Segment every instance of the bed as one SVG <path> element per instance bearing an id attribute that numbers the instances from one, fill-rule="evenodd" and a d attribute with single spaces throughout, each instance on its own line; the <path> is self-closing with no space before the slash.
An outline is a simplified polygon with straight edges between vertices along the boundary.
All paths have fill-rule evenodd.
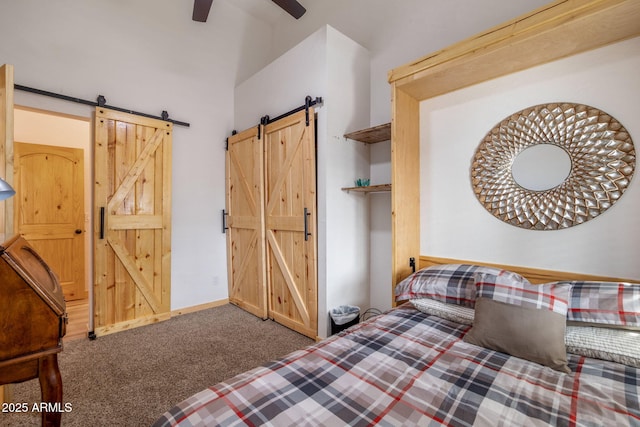
<path id="1" fill-rule="evenodd" d="M 339 334 L 206 389 L 181 402 L 160 417 L 153 426 L 272 425 L 276 426 L 442 425 L 458 426 L 497 425 L 604 425 L 629 426 L 640 424 L 640 285 L 614 282 L 562 281 L 535 286 L 518 274 L 504 269 L 464 264 L 445 264 L 422 269 L 399 284 L 396 291 L 397 300 L 407 300 L 394 309 L 356 325 Z M 561 320 L 562 357 L 566 358 L 564 367 L 532 361 L 467 341 L 469 337 L 487 314 L 480 311 L 479 302 L 493 298 L 480 290 L 488 284 L 518 287 L 520 295 L 528 286 L 544 293 L 555 287 L 565 292 L 566 311 L 564 315 L 544 308 L 530 309 Z M 527 320 L 525 332 L 500 331 L 510 342 L 522 338 L 535 340 L 535 326 Z M 570 337 L 573 330 L 584 330 L 596 335 L 595 343 Z M 542 336 L 545 352 L 555 338 L 553 333 Z M 611 297 L 619 302 L 616 308 L 610 308 Z M 621 352 L 611 348 L 618 339 Z M 554 293 L 554 304 L 564 297 Z M 530 310 L 515 303 L 515 310 Z M 503 321 L 491 327 L 501 329 Z"/>
<path id="2" fill-rule="evenodd" d="M 205 389 L 179 403 L 160 416 L 154 426 L 272 425 L 277 426 L 411 425 L 492 426 L 530 425 L 535 426 L 640 426 L 640 285 L 623 280 L 552 273 L 451 260 L 431 262 L 420 256 L 420 164 L 420 101 L 474 84 L 639 35 L 640 2 L 629 0 L 558 0 L 545 7 L 389 72 L 392 95 L 392 282 L 398 306 L 309 347 Z M 420 264 L 416 273 L 411 271 L 417 260 Z"/>

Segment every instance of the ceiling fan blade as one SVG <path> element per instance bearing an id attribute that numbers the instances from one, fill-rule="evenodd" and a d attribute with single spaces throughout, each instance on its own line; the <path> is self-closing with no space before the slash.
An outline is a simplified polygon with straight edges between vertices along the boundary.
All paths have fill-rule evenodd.
<path id="1" fill-rule="evenodd" d="M 192 17 L 193 20 L 199 22 L 206 22 L 213 0 L 194 0 L 194 5 Z"/>
<path id="2" fill-rule="evenodd" d="M 296 19 L 298 19 L 303 16 L 306 10 L 298 1 L 294 0 L 271 0 L 291 15 Z"/>

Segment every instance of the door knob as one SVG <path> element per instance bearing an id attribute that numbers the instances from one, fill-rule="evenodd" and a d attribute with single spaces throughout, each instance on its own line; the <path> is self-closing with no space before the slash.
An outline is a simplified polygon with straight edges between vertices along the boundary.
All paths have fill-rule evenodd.
<path id="1" fill-rule="evenodd" d="M 75 232 L 75 234 L 82 234 L 82 230 L 80 229 L 76 229 Z"/>

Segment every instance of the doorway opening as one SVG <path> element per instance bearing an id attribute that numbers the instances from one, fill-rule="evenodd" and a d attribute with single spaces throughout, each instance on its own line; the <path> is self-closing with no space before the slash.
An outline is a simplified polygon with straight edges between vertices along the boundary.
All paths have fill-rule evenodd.
<path id="1" fill-rule="evenodd" d="M 93 173 L 92 140 L 92 120 L 88 118 L 15 105 L 14 110 L 14 178 L 17 194 L 14 204 L 15 232 L 25 236 L 58 275 L 64 291 L 69 319 L 65 341 L 87 337 L 90 320 L 89 295 L 91 291 L 92 263 L 92 178 Z M 67 200 L 64 204 L 55 203 L 56 199 Z M 44 205 L 38 206 L 40 200 Z"/>

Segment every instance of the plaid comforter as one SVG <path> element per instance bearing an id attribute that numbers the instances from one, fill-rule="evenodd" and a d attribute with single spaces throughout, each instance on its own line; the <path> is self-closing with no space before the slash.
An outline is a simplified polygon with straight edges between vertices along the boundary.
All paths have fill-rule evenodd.
<path id="1" fill-rule="evenodd" d="M 254 425 L 293 426 L 362 426 L 376 424 L 390 426 L 410 425 L 429 426 L 439 425 L 460 426 L 603 426 L 640 426 L 640 369 L 614 363 L 569 354 L 570 374 L 564 374 L 530 362 L 466 343 L 461 339 L 470 327 L 419 312 L 409 305 L 405 305 L 353 327 L 348 331 L 262 367 L 244 373 L 192 396 L 165 413 L 154 426 L 233 426 Z"/>

